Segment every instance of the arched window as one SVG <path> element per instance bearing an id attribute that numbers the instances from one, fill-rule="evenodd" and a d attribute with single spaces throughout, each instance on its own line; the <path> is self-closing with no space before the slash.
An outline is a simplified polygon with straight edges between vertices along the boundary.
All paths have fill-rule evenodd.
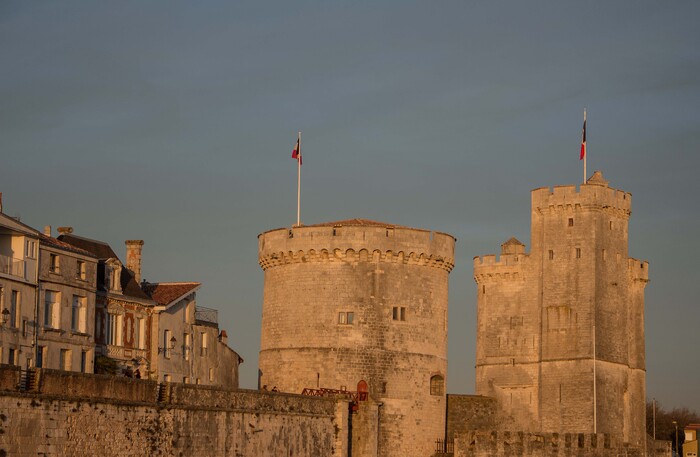
<path id="1" fill-rule="evenodd" d="M 435 375 L 430 378 L 430 395 L 442 396 L 444 393 L 444 380 L 443 376 L 439 375 Z"/>

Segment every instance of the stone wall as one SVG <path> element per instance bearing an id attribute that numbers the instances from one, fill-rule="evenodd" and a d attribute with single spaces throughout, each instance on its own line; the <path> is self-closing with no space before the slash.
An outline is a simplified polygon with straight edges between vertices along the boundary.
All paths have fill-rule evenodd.
<path id="1" fill-rule="evenodd" d="M 224 390 L 210 387 L 176 384 L 159 385 L 151 381 L 121 378 L 105 379 L 99 376 L 41 370 L 38 392 L 20 392 L 11 387 L 16 370 L 0 368 L 0 450 L 0 456 L 147 456 L 278 456 L 347 457 L 349 412 L 348 402 L 344 400 L 242 390 Z"/>
<path id="2" fill-rule="evenodd" d="M 482 430 L 493 429 L 497 427 L 498 406 L 496 400 L 488 397 L 472 395 L 461 395 L 447 394 L 447 401 L 446 426 L 446 437 L 448 442 L 453 440 L 455 435 L 472 430 Z"/>

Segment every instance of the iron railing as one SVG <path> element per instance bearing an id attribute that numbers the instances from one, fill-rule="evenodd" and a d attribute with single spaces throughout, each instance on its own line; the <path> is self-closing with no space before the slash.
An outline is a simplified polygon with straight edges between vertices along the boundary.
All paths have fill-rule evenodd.
<path id="1" fill-rule="evenodd" d="M 195 320 L 218 325 L 218 310 L 204 307 L 196 306 L 195 311 Z"/>
<path id="2" fill-rule="evenodd" d="M 14 276 L 25 279 L 25 261 L 20 259 L 16 259 L 5 255 L 0 255 L 0 272 L 6 274 Z"/>
<path id="3" fill-rule="evenodd" d="M 435 440 L 435 456 L 448 455 L 453 455 L 454 451 L 454 441 L 452 440 L 449 441 L 441 438 Z"/>

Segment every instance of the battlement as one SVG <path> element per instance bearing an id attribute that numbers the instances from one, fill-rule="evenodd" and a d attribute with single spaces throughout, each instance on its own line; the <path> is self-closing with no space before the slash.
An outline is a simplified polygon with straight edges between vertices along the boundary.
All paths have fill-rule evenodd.
<path id="1" fill-rule="evenodd" d="M 542 210 L 552 207 L 556 208 L 565 207 L 599 207 L 607 209 L 613 209 L 622 210 L 628 217 L 631 211 L 631 193 L 609 187 L 607 181 L 603 181 L 601 172 L 596 172 L 586 183 L 579 186 L 571 185 L 538 188 L 531 191 L 532 210 Z"/>
<path id="2" fill-rule="evenodd" d="M 593 456 L 643 456 L 642 450 L 612 440 L 610 435 L 600 433 L 596 434 L 586 433 L 554 433 L 518 432 L 489 430 L 472 430 L 455 436 L 455 455 L 486 456 L 497 455 L 520 456 L 578 456 L 582 455 Z"/>
<path id="3" fill-rule="evenodd" d="M 523 280 L 522 272 L 523 266 L 529 258 L 529 254 L 501 254 L 500 259 L 495 255 L 476 256 L 473 260 L 474 272 L 474 278 L 477 284 L 492 280 Z"/>
<path id="4" fill-rule="evenodd" d="M 632 258 L 628 258 L 628 269 L 630 273 L 630 276 L 633 281 L 638 280 L 636 281 L 649 282 L 649 265 L 648 261 L 642 261 Z"/>
<path id="5" fill-rule="evenodd" d="M 259 234 L 259 263 L 263 269 L 286 264 L 304 262 L 332 262 L 337 261 L 352 262 L 373 261 L 422 265 L 429 266 L 451 271 L 454 266 L 454 251 L 456 239 L 450 235 L 443 233 L 359 220 L 363 223 L 352 224 L 334 223 L 278 229 Z"/>

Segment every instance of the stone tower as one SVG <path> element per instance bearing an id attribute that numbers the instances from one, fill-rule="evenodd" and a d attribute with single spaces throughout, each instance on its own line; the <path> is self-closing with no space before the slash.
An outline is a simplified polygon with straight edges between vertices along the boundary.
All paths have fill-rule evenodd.
<path id="1" fill-rule="evenodd" d="M 474 275 L 478 288 L 476 393 L 497 398 L 503 412 L 512 419 L 511 428 L 549 432 L 589 432 L 610 433 L 629 443 L 643 448 L 645 441 L 645 397 L 644 289 L 648 280 L 648 262 L 628 258 L 628 223 L 631 212 L 631 194 L 610 188 L 599 171 L 577 190 L 575 185 L 532 190 L 531 252 L 526 254 L 524 244 L 513 238 L 502 245 L 500 260 L 493 255 L 474 258 Z"/>
<path id="2" fill-rule="evenodd" d="M 324 224 L 272 230 L 259 235 L 259 262 L 265 273 L 261 345 L 259 361 L 260 386 L 275 387 L 283 392 L 301 393 L 304 388 L 322 388 L 362 390 L 366 384 L 370 397 L 380 404 L 378 417 L 378 453 L 382 456 L 432 456 L 435 440 L 445 435 L 445 382 L 447 371 L 447 338 L 448 276 L 453 267 L 455 239 L 450 235 L 358 219 Z"/>

